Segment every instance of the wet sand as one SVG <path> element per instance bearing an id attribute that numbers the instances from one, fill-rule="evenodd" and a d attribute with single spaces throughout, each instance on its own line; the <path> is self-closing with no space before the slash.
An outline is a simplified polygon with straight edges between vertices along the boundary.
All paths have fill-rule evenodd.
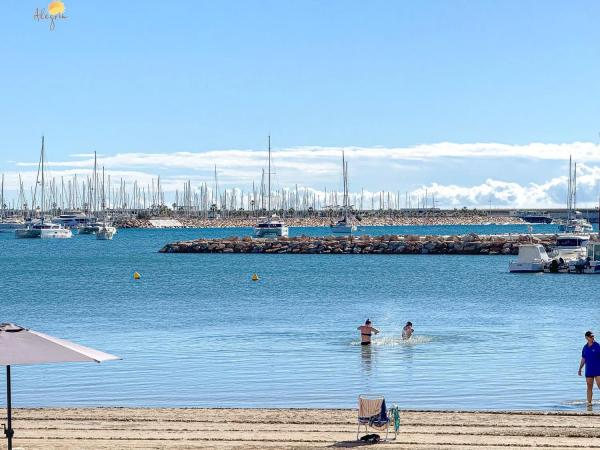
<path id="1" fill-rule="evenodd" d="M 38 409 L 16 409 L 14 415 L 15 449 L 103 449 L 260 449 L 345 448 L 362 447 L 356 440 L 356 411 L 344 409 L 286 409 L 116 408 L 42 408 Z M 462 449 L 483 448 L 488 449 L 549 448 L 572 449 L 600 447 L 600 414 L 581 412 L 501 412 L 401 411 L 401 429 L 397 438 L 377 445 L 385 448 L 404 449 Z M 2 440 L 0 448 L 6 448 L 6 441 Z"/>

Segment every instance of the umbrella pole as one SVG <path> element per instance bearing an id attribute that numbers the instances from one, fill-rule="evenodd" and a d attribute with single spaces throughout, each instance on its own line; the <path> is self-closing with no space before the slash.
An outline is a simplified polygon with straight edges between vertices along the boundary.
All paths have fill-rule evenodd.
<path id="1" fill-rule="evenodd" d="M 7 426 L 3 425 L 4 429 L 4 433 L 8 441 L 8 450 L 12 450 L 12 438 L 14 434 L 14 430 L 12 428 L 12 419 L 11 390 L 11 378 L 10 365 L 6 365 L 7 387 Z"/>

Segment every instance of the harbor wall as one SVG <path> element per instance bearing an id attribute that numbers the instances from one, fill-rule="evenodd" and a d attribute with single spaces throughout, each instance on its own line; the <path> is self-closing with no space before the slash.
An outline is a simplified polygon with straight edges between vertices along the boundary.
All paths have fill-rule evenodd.
<path id="1" fill-rule="evenodd" d="M 556 235 L 483 235 L 469 234 L 461 236 L 419 236 L 413 235 L 355 236 L 301 237 L 270 239 L 260 239 L 232 237 L 220 239 L 200 239 L 166 244 L 159 252 L 164 253 L 250 253 L 281 254 L 285 253 L 298 254 L 459 254 L 482 255 L 516 255 L 520 244 L 532 242 L 544 245 L 547 250 L 556 243 Z"/>

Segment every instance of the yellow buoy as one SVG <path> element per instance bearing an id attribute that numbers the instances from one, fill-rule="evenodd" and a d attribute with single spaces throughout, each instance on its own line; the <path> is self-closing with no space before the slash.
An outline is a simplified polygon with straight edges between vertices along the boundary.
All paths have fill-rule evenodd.
<path id="1" fill-rule="evenodd" d="M 141 276 L 138 272 L 134 272 L 133 277 L 135 280 L 139 280 L 141 277 Z"/>
<path id="2" fill-rule="evenodd" d="M 251 278 L 253 282 L 254 281 L 258 281 L 259 279 L 258 275 L 255 273 L 254 273 Z"/>

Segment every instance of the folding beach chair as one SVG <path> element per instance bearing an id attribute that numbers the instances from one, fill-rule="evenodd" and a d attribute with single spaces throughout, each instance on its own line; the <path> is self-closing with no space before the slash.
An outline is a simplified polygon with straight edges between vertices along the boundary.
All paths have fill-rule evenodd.
<path id="1" fill-rule="evenodd" d="M 387 440 L 390 426 L 393 419 L 394 427 L 394 440 L 397 436 L 397 432 L 399 427 L 399 411 L 397 407 L 392 408 L 389 412 L 386 408 L 385 397 L 378 395 L 359 395 L 358 429 L 357 430 L 357 440 L 359 440 L 359 436 L 361 425 L 365 425 L 365 433 L 368 433 L 368 426 L 380 432 L 386 431 L 385 440 Z M 391 414 L 392 419 L 389 418 Z"/>

